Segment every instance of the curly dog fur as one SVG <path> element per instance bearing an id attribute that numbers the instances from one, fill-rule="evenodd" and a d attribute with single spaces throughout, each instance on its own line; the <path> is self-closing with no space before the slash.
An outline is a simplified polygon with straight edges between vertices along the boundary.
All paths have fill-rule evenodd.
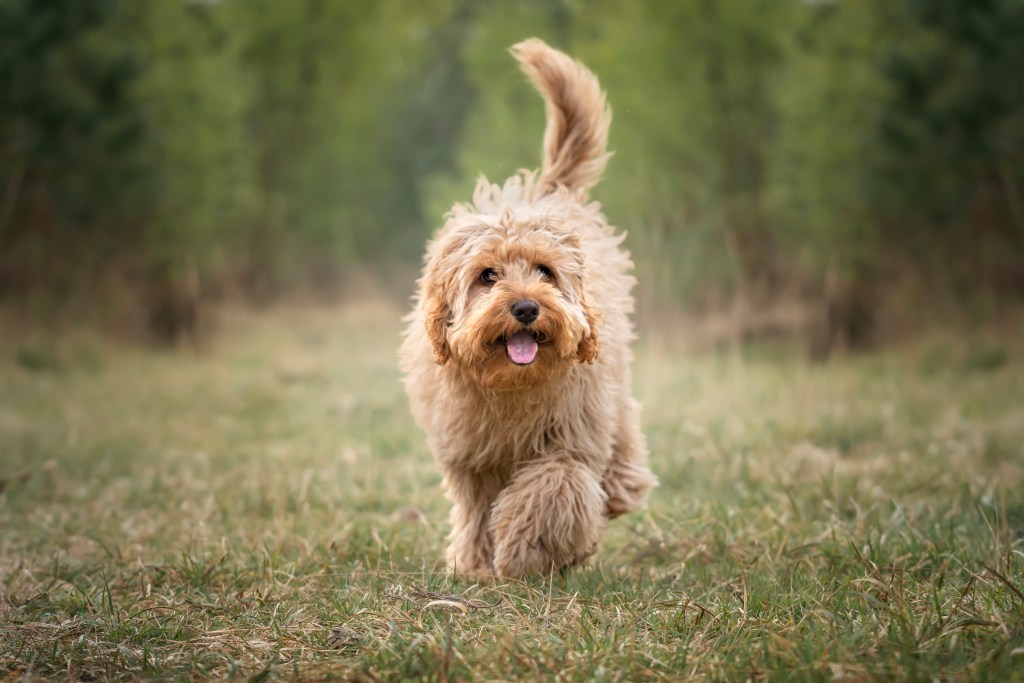
<path id="1" fill-rule="evenodd" d="M 545 573 L 584 563 L 595 554 L 607 520 L 640 508 L 656 481 L 648 469 L 645 439 L 639 429 L 639 407 L 630 392 L 632 285 L 630 256 L 620 246 L 624 237 L 609 226 L 596 203 L 588 202 L 588 190 L 600 179 L 608 158 L 606 143 L 611 114 L 597 80 L 584 66 L 535 38 L 515 45 L 511 51 L 546 100 L 547 120 L 540 173 L 522 171 L 499 186 L 480 179 L 471 204 L 456 204 L 429 245 L 400 355 L 414 416 L 426 433 L 452 504 L 449 567 L 460 573 L 514 577 Z"/>

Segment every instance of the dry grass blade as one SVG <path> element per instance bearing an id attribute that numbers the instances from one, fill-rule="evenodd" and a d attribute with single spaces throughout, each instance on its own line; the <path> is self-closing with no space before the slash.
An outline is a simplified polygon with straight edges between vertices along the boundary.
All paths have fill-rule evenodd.
<path id="1" fill-rule="evenodd" d="M 997 578 L 1008 588 L 1013 592 L 1022 603 L 1021 607 L 1024 609 L 1024 594 L 1006 577 L 1001 573 L 994 569 L 988 566 L 983 564 L 985 570 Z"/>
<path id="2" fill-rule="evenodd" d="M 492 604 L 457 594 L 432 592 L 416 585 L 405 586 L 398 584 L 391 587 L 384 592 L 384 597 L 392 600 L 403 601 L 425 608 L 432 607 L 440 607 L 450 611 L 458 611 L 464 614 L 483 609 L 492 609 L 498 606 L 501 602 L 500 598 Z"/>
<path id="3" fill-rule="evenodd" d="M 342 625 L 337 625 L 332 628 L 326 642 L 329 648 L 335 650 L 345 650 L 359 645 L 364 640 L 364 634 Z"/>
<path id="4" fill-rule="evenodd" d="M 469 608 L 463 603 L 450 600 L 432 600 L 424 605 L 423 609 L 434 608 L 440 608 L 447 611 L 464 615 L 469 614 Z"/>

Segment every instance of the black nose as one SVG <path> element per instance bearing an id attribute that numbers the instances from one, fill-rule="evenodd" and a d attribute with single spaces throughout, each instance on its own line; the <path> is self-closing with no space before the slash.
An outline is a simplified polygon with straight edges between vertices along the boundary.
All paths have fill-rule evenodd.
<path id="1" fill-rule="evenodd" d="M 529 324 L 536 320 L 539 314 L 539 306 L 535 301 L 529 300 L 522 300 L 512 305 L 511 310 L 511 314 L 522 324 Z"/>

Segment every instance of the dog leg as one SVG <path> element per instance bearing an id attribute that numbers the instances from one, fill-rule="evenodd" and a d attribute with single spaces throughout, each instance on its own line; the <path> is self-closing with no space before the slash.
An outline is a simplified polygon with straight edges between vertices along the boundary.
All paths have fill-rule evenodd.
<path id="1" fill-rule="evenodd" d="M 490 531 L 491 506 L 497 491 L 498 486 L 489 486 L 486 478 L 475 473 L 458 470 L 447 470 L 445 476 L 448 497 L 453 503 L 450 515 L 452 530 L 449 536 L 450 543 L 447 553 L 448 567 L 454 572 L 472 577 L 490 575 L 492 571 L 493 543 Z"/>
<path id="2" fill-rule="evenodd" d="M 604 514 L 611 519 L 639 509 L 644 505 L 649 491 L 652 487 L 657 485 L 657 480 L 646 465 L 647 450 L 644 438 L 639 429 L 639 407 L 636 401 L 631 398 L 627 398 L 613 446 L 612 460 L 603 476 L 602 486 L 607 496 Z"/>
<path id="3" fill-rule="evenodd" d="M 522 468 L 497 498 L 491 513 L 491 529 L 494 542 L 494 570 L 499 576 L 518 577 L 528 574 L 540 574 L 583 563 L 596 552 L 601 531 L 604 525 L 603 513 L 606 498 L 599 480 L 591 470 L 565 456 L 529 463 Z"/>

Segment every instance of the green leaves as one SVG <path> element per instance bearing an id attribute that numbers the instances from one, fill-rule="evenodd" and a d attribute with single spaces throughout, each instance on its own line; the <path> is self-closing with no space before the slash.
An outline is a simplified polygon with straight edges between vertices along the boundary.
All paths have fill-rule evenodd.
<path id="1" fill-rule="evenodd" d="M 523 37 L 538 35 L 584 61 L 600 77 L 615 113 L 610 142 L 615 154 L 594 196 L 629 237 L 646 301 L 697 307 L 734 300 L 769 301 L 785 289 L 822 293 L 826 272 L 852 283 L 910 277 L 961 289 L 1019 289 L 1024 256 L 1024 93 L 1018 75 L 1024 60 L 1024 11 L 1016 0 L 982 2 L 706 0 L 654 3 L 449 0 L 334 3 L 325 0 L 123 3 L 104 0 L 40 3 L 10 0 L 0 10 L 0 244 L 0 293 L 50 292 L 50 309 L 67 304 L 71 292 L 111 295 L 110 280 L 129 282 L 132 291 L 152 273 L 198 269 L 202 282 L 262 294 L 302 285 L 331 289 L 348 269 L 416 263 L 425 239 L 454 202 L 466 200 L 479 173 L 496 182 L 539 163 L 544 108 L 505 50 Z"/>

